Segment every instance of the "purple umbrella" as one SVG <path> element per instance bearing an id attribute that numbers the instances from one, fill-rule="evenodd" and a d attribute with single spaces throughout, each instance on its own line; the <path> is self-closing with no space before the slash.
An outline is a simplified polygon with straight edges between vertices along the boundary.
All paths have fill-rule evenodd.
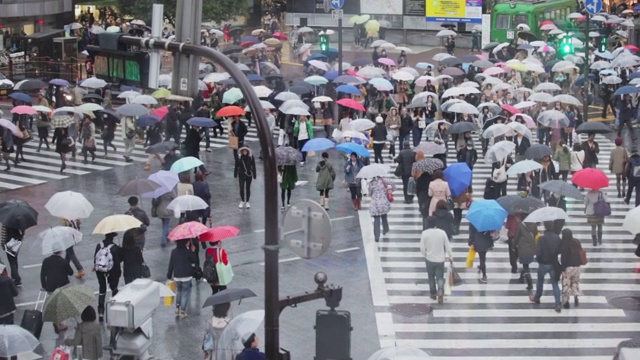
<path id="1" fill-rule="evenodd" d="M 53 85 L 65 87 L 70 85 L 68 81 L 63 79 L 55 78 L 57 79 L 51 79 L 49 83 Z"/>
<path id="2" fill-rule="evenodd" d="M 462 69 L 453 67 L 450 67 L 445 69 L 440 73 L 443 74 L 453 76 L 460 76 L 464 75 L 464 71 Z"/>

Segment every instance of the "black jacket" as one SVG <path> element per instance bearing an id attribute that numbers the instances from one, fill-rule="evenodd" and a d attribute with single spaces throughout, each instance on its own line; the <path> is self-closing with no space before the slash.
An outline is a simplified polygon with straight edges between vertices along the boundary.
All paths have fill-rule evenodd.
<path id="1" fill-rule="evenodd" d="M 123 277 L 131 277 L 135 279 L 142 277 L 142 265 L 144 262 L 142 252 L 137 246 L 133 248 L 124 248 L 120 249 L 120 253 L 123 265 Z"/>
<path id="2" fill-rule="evenodd" d="M 371 131 L 371 137 L 372 141 L 386 141 L 387 137 L 387 131 L 386 126 L 382 123 L 378 124 L 377 123 Z"/>
<path id="3" fill-rule="evenodd" d="M 234 121 L 231 122 L 230 127 L 234 134 L 238 139 L 240 141 L 244 141 L 244 139 L 248 132 L 248 128 L 246 124 L 241 120 L 240 119 L 237 123 Z M 236 130 L 236 126 L 237 124 L 237 128 Z"/>
<path id="4" fill-rule="evenodd" d="M 472 148 L 464 147 L 459 150 L 458 149 L 457 157 L 457 161 L 460 162 L 466 162 L 469 167 L 469 168 L 473 169 L 473 167 L 477 160 L 477 151 Z"/>
<path id="5" fill-rule="evenodd" d="M 552 265 L 558 263 L 557 257 L 560 252 L 560 247 L 561 241 L 560 237 L 556 234 L 550 231 L 545 231 L 544 233 L 538 240 L 536 255 L 536 259 L 538 263 L 543 264 Z"/>
<path id="6" fill-rule="evenodd" d="M 454 219 L 451 213 L 444 209 L 437 209 L 433 212 L 432 216 L 436 218 L 435 226 L 440 229 L 446 232 L 447 236 L 451 239 L 454 234 L 454 229 L 453 225 L 454 223 Z M 433 224 L 429 224 L 430 226 Z"/>
<path id="7" fill-rule="evenodd" d="M 250 154 L 248 155 L 243 155 L 239 156 L 235 162 L 234 173 L 234 178 L 251 178 L 256 179 L 256 171 L 255 158 Z"/>
<path id="8" fill-rule="evenodd" d="M 523 156 L 526 151 L 531 145 L 530 141 L 527 137 L 523 137 L 519 145 L 518 142 L 517 137 L 513 140 L 516 145 L 515 152 L 516 155 Z"/>
<path id="9" fill-rule="evenodd" d="M 412 166 L 415 161 L 415 152 L 411 149 L 405 149 L 400 151 L 399 155 L 394 159 L 398 164 L 397 169 L 399 176 L 403 177 L 407 177 L 411 176 Z"/>
<path id="10" fill-rule="evenodd" d="M 44 259 L 42 264 L 40 276 L 41 284 L 41 288 L 50 293 L 61 287 L 62 287 L 70 283 L 68 276 L 73 275 L 73 270 L 70 265 L 70 263 L 60 256 L 54 254 Z"/>
<path id="11" fill-rule="evenodd" d="M 15 284 L 12 279 L 7 276 L 0 275 L 0 317 L 7 315 L 15 311 L 16 307 L 14 299 L 18 294 L 18 290 Z"/>
<path id="12" fill-rule="evenodd" d="M 562 241 L 560 247 L 561 250 L 560 255 L 561 270 L 564 271 L 568 267 L 577 267 L 581 266 L 580 248 L 582 248 L 579 240 L 574 239 L 570 241 Z"/>
<path id="13" fill-rule="evenodd" d="M 411 116 L 409 115 L 405 115 L 407 116 L 401 116 L 401 125 L 399 131 L 400 137 L 410 134 L 413 128 L 413 121 Z"/>
<path id="14" fill-rule="evenodd" d="M 172 279 L 173 277 L 178 278 L 193 277 L 193 266 L 199 263 L 196 253 L 185 247 L 177 247 L 172 250 L 169 263 L 167 274 L 167 279 Z"/>

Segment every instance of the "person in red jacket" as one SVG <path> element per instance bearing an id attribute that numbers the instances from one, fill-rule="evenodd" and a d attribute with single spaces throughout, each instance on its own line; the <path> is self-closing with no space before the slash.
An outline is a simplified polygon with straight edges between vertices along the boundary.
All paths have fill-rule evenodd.
<path id="1" fill-rule="evenodd" d="M 222 242 L 218 241 L 212 244 L 213 246 L 207 249 L 205 253 L 205 262 L 212 257 L 213 261 L 214 267 L 221 261 L 224 265 L 228 265 L 229 263 L 228 257 L 226 251 L 221 247 L 221 243 Z M 221 285 L 218 283 L 209 283 L 212 290 L 212 295 L 223 290 L 227 289 L 227 285 Z"/>

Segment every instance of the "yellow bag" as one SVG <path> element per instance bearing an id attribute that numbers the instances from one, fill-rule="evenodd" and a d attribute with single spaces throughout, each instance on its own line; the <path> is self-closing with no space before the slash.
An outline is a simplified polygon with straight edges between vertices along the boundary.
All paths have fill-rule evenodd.
<path id="1" fill-rule="evenodd" d="M 172 306 L 174 304 L 175 300 L 175 296 L 168 296 L 164 297 L 164 305 L 168 307 Z M 166 285 L 169 289 L 175 293 L 177 289 L 177 287 L 176 282 L 172 280 L 167 280 Z"/>
<path id="2" fill-rule="evenodd" d="M 475 249 L 472 245 L 469 249 L 469 251 L 466 260 L 466 268 L 471 268 L 473 267 L 473 263 L 476 255 L 476 253 Z"/>

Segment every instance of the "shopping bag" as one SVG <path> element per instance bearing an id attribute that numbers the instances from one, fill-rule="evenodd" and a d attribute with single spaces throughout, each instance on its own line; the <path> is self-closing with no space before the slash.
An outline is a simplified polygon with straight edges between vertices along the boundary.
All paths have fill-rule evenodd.
<path id="1" fill-rule="evenodd" d="M 462 280 L 459 274 L 455 268 L 452 262 L 450 264 L 449 279 L 451 287 L 452 286 L 456 286 L 462 284 Z"/>
<path id="2" fill-rule="evenodd" d="M 447 279 L 444 286 L 444 295 L 449 296 L 452 294 L 451 287 L 452 289 L 451 274 L 450 268 L 446 275 L 447 277 Z"/>
<path id="3" fill-rule="evenodd" d="M 411 176 L 408 180 L 407 185 L 407 191 L 406 191 L 408 195 L 415 195 L 417 194 L 416 183 L 415 179 L 412 177 Z"/>
<path id="4" fill-rule="evenodd" d="M 469 249 L 469 250 L 466 261 L 466 268 L 471 268 L 473 267 L 473 263 L 476 255 L 476 253 L 475 249 L 472 245 Z"/>
<path id="5" fill-rule="evenodd" d="M 221 261 L 216 262 L 216 268 L 218 275 L 219 285 L 225 286 L 229 284 L 232 280 L 234 275 L 231 263 L 225 264 Z M 218 259 L 222 259 L 221 255 L 221 251 L 222 250 L 218 249 Z"/>
<path id="6" fill-rule="evenodd" d="M 53 360 L 69 360 L 70 358 L 70 354 L 67 350 L 66 347 L 60 347 L 56 349 L 55 350 L 50 359 Z"/>
<path id="7" fill-rule="evenodd" d="M 367 180 L 365 179 L 360 179 L 361 185 L 361 193 L 363 196 L 367 196 L 368 194 L 369 189 Z"/>
<path id="8" fill-rule="evenodd" d="M 164 299 L 164 305 L 168 307 L 172 306 L 173 305 L 175 300 L 175 296 L 165 296 Z M 172 280 L 168 280 L 166 283 L 167 288 L 169 288 L 172 292 L 176 293 L 177 287 L 176 282 Z"/>

